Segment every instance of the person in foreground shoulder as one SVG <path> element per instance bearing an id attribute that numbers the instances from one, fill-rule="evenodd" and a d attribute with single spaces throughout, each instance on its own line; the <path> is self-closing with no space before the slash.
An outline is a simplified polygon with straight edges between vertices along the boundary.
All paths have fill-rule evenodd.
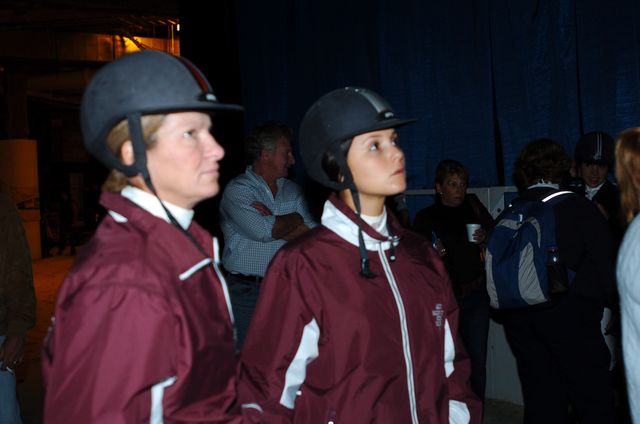
<path id="1" fill-rule="evenodd" d="M 84 247 L 58 293 L 55 314 L 45 341 L 42 361 L 45 387 L 44 421 L 48 423 L 217 422 L 240 422 L 240 410 L 235 405 L 235 360 L 232 316 L 226 287 L 217 267 L 217 244 L 209 234 L 192 220 L 195 204 L 218 193 L 219 162 L 225 153 L 211 133 L 211 112 L 218 110 L 241 110 L 241 106 L 219 103 L 205 77 L 188 60 L 156 51 L 145 51 L 124 56 L 101 69 L 87 86 L 81 105 L 81 120 L 84 145 L 91 154 L 111 170 L 100 200 L 108 212 L 90 242 Z"/>
<path id="2" fill-rule="evenodd" d="M 629 405 L 629 411 L 633 422 L 640 422 L 640 375 L 637 370 L 640 360 L 640 221 L 639 215 L 640 211 L 640 128 L 632 128 L 624 131 L 617 140 L 616 151 L 616 177 L 619 184 L 623 216 L 629 225 L 625 233 L 623 241 L 618 253 L 617 266 L 617 277 L 620 299 L 622 330 L 622 341 Z"/>
<path id="3" fill-rule="evenodd" d="M 283 247 L 270 265 L 241 357 L 239 398 L 243 408 L 252 409 L 266 422 L 289 422 L 480 423 L 482 405 L 469 386 L 470 365 L 457 336 L 458 309 L 445 268 L 429 241 L 404 229 L 384 207 L 385 198 L 402 192 L 406 187 L 404 154 L 398 145 L 396 129 L 414 121 L 399 119 L 385 99 L 368 89 L 347 87 L 329 92 L 314 103 L 303 118 L 300 131 L 301 154 L 308 174 L 318 182 L 337 191 L 325 203 L 321 225 Z"/>

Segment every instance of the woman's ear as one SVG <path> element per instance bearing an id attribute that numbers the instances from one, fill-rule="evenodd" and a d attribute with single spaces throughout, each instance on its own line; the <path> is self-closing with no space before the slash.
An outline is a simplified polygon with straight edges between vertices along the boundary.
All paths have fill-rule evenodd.
<path id="1" fill-rule="evenodd" d="M 440 183 L 436 183 L 435 185 L 436 189 L 436 193 L 440 195 L 442 194 L 442 185 Z"/>
<path id="2" fill-rule="evenodd" d="M 127 139 L 122 145 L 120 149 L 120 157 L 122 161 L 125 165 L 133 165 L 135 161 L 135 155 L 131 141 Z"/>
<path id="3" fill-rule="evenodd" d="M 130 166 L 134 164 L 135 160 L 135 155 L 132 143 L 129 139 L 122 144 L 120 151 L 120 158 L 124 165 Z M 135 176 L 127 178 L 128 184 L 150 193 L 153 193 L 148 187 L 146 183 L 139 173 Z"/>

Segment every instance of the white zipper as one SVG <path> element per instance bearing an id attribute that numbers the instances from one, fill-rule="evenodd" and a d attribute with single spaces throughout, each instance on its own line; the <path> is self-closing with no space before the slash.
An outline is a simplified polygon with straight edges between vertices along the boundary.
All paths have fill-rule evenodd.
<path id="1" fill-rule="evenodd" d="M 378 251 L 385 273 L 395 299 L 399 315 L 400 320 L 403 345 L 403 350 L 407 374 L 407 382 L 411 414 L 413 424 L 419 424 L 417 413 L 417 408 L 413 375 L 413 369 L 411 357 L 409 337 L 405 311 L 402 299 L 391 269 L 384 252 L 382 244 L 380 244 Z"/>

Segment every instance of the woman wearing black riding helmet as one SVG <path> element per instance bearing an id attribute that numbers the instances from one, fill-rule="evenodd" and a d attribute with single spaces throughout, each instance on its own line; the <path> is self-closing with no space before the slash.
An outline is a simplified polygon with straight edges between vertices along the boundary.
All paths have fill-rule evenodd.
<path id="1" fill-rule="evenodd" d="M 300 128 L 301 153 L 309 176 L 338 192 L 325 202 L 321 225 L 284 247 L 270 265 L 242 355 L 239 397 L 244 407 L 262 411 L 264 421 L 326 422 L 445 423 L 480 422 L 481 406 L 468 385 L 469 364 L 456 337 L 458 316 L 457 308 L 444 266 L 428 240 L 403 229 L 384 206 L 385 198 L 402 192 L 406 187 L 404 154 L 397 144 L 396 128 L 413 121 L 397 119 L 392 109 L 383 98 L 367 89 L 347 88 L 333 91 L 320 98 L 305 115 Z"/>
<path id="2" fill-rule="evenodd" d="M 228 422 L 241 419 L 235 408 L 235 361 L 231 311 L 226 286 L 216 266 L 218 251 L 213 238 L 192 220 L 195 203 L 218 194 L 218 166 L 225 152 L 211 134 L 211 112 L 223 109 L 240 110 L 239 106 L 218 103 L 204 75 L 186 60 L 155 51 L 146 51 L 125 56 L 107 65 L 97 73 L 85 91 L 81 107 L 82 132 L 86 149 L 111 170 L 100 200 L 108 212 L 90 242 L 84 247 L 58 293 L 55 314 L 44 348 L 43 363 L 46 390 L 44 420 L 49 423 L 200 422 Z"/>

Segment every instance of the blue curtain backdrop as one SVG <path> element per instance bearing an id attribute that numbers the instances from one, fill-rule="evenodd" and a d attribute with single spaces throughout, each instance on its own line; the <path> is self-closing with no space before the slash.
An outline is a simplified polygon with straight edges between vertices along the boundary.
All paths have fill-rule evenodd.
<path id="1" fill-rule="evenodd" d="M 304 112 L 321 94 L 346 85 L 363 86 L 379 92 L 390 101 L 400 116 L 417 117 L 418 123 L 400 130 L 401 143 L 406 153 L 409 188 L 432 188 L 436 164 L 443 158 L 460 160 L 470 171 L 472 186 L 511 184 L 512 165 L 522 146 L 534 138 L 549 137 L 559 141 L 571 153 L 580 134 L 596 129 L 615 134 L 628 127 L 640 125 L 640 3 L 636 0 L 598 1 L 534 0 L 339 0 L 271 0 L 262 2 L 235 0 L 242 86 L 246 128 L 266 120 L 282 120 L 297 130 Z"/>

